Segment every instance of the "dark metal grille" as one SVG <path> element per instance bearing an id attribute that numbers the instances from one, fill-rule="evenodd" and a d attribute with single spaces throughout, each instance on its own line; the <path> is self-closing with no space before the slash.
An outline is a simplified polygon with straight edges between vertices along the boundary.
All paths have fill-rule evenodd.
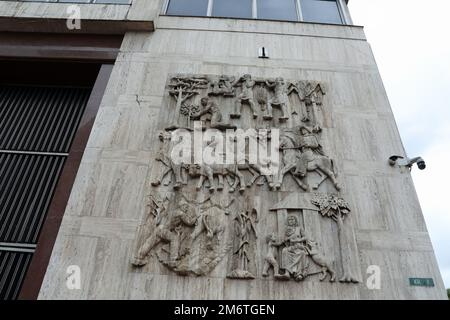
<path id="1" fill-rule="evenodd" d="M 0 88 L 0 150 L 13 150 L 67 153 L 81 117 L 89 95 L 91 89 L 79 88 L 17 87 L 5 87 Z"/>
<path id="2" fill-rule="evenodd" d="M 0 238 L 0 242 L 25 243 L 36 243 L 39 231 L 49 204 L 52 193 L 64 163 L 65 157 L 59 156 L 26 155 L 14 154 L 0 154 Z"/>
<path id="3" fill-rule="evenodd" d="M 31 261 L 32 253 L 15 252 L 5 251 L 0 250 L 0 297 L 3 299 L 15 299 L 18 295 L 19 291 L 27 269 Z"/>
<path id="4" fill-rule="evenodd" d="M 91 92 L 90 88 L 28 87 L 20 86 L 0 86 L 0 299 L 17 299 L 24 276 L 29 265 L 59 177 L 61 173 L 71 145 Z"/>

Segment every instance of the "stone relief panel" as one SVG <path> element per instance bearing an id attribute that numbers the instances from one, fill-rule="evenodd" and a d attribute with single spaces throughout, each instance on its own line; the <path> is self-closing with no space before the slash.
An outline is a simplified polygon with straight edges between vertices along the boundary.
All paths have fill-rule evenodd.
<path id="1" fill-rule="evenodd" d="M 169 76 L 163 106 L 158 123 L 160 132 L 154 141 L 157 150 L 149 180 L 148 211 L 138 232 L 136 249 L 130 263 L 135 267 L 142 267 L 154 260 L 169 271 L 182 276 L 203 276 L 214 272 L 218 276 L 241 280 L 264 279 L 301 281 L 311 279 L 347 282 L 359 282 L 355 273 L 356 266 L 345 230 L 350 227 L 345 218 L 350 214 L 350 206 L 340 195 L 342 189 L 335 160 L 327 154 L 322 135 L 323 130 L 332 130 L 324 121 L 327 107 L 324 102 L 325 86 L 320 82 L 298 80 L 290 81 L 280 77 L 268 78 L 257 78 L 250 75 L 177 75 Z M 264 230 L 273 230 L 268 234 L 260 234 L 261 217 L 276 214 L 277 225 L 264 226 Z M 252 158 L 253 142 L 259 147 L 264 140 L 266 144 L 262 157 Z M 206 152 L 221 160 L 212 163 L 200 160 Z M 332 236 L 324 233 L 318 227 L 322 223 L 335 232 Z M 228 158 L 237 150 L 242 150 L 242 158 Z M 242 131 L 256 133 L 240 139 L 238 134 Z M 196 157 L 196 143 L 200 143 L 200 158 Z"/>

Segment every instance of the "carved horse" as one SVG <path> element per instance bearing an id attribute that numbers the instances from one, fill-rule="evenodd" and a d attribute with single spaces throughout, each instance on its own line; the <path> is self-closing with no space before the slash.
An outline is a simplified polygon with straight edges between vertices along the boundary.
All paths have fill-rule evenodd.
<path id="1" fill-rule="evenodd" d="M 303 155 L 300 149 L 296 144 L 293 138 L 287 135 L 283 135 L 280 139 L 280 148 L 282 153 L 283 163 L 282 169 L 280 171 L 276 181 L 271 182 L 269 186 L 274 189 L 280 189 L 283 181 L 284 176 L 288 173 L 290 173 L 299 186 L 306 191 L 309 187 L 301 181 L 305 177 L 297 171 L 297 162 L 302 156 L 307 159 L 306 170 L 308 172 L 315 172 L 321 177 L 320 181 L 313 186 L 313 189 L 318 189 L 321 184 L 327 179 L 330 179 L 337 190 L 340 190 L 340 186 L 336 178 L 336 173 L 333 160 L 323 155 L 316 153 L 311 148 L 303 148 Z"/>
<path id="2" fill-rule="evenodd" d="M 294 174 L 297 164 L 299 153 L 299 151 L 293 139 L 288 136 L 284 135 L 280 137 L 280 150 L 282 155 L 281 166 L 279 170 L 277 175 L 272 176 L 269 180 L 269 187 L 275 190 L 280 189 L 285 175 L 290 173 L 298 185 L 304 190 L 308 190 L 308 186 L 304 183 L 301 180 L 298 176 Z"/>

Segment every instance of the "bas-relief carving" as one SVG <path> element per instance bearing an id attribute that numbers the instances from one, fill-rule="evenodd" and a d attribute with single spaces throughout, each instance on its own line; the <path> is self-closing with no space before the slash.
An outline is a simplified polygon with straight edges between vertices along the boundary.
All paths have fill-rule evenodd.
<path id="1" fill-rule="evenodd" d="M 256 272 L 256 241 L 258 237 L 257 229 L 256 225 L 258 221 L 258 212 L 253 208 L 236 213 L 233 222 L 232 230 L 233 234 L 233 246 L 231 254 L 231 269 L 227 276 L 228 278 L 239 279 L 254 279 Z"/>
<path id="2" fill-rule="evenodd" d="M 337 193 L 341 189 L 334 160 L 326 154 L 322 145 L 321 135 L 323 128 L 323 97 L 325 93 L 323 84 L 311 81 L 288 81 L 280 77 L 269 79 L 255 78 L 248 74 L 240 76 L 177 75 L 170 78 L 167 87 L 167 97 L 160 123 L 163 129 L 159 135 L 160 149 L 155 159 L 157 168 L 151 181 L 152 191 L 151 209 L 139 234 L 137 248 L 132 262 L 133 266 L 143 266 L 153 257 L 178 275 L 207 275 L 225 259 L 227 267 L 221 267 L 224 276 L 236 279 L 249 279 L 268 277 L 272 268 L 275 280 L 293 280 L 300 281 L 317 274 L 322 281 L 329 275 L 329 280 L 333 283 L 337 275 L 334 266 L 340 262 L 344 274 L 339 280 L 343 282 L 357 282 L 356 277 L 352 273 L 350 247 L 343 231 L 345 215 L 350 212 L 347 204 L 336 207 L 335 202 L 340 198 L 330 195 L 314 196 L 310 191 L 328 190 L 331 186 Z M 262 176 L 262 167 L 251 163 L 214 165 L 185 163 L 174 163 L 170 157 L 171 149 L 180 141 L 173 141 L 171 131 L 180 128 L 194 131 L 193 122 L 201 120 L 203 130 L 211 128 L 220 131 L 254 128 L 279 128 L 281 132 L 279 156 L 281 167 L 276 175 Z M 290 180 L 297 186 L 282 203 L 274 204 L 263 198 L 264 206 L 278 213 L 278 231 L 264 237 L 258 237 L 258 222 L 261 215 L 270 215 L 269 211 L 258 212 L 253 207 L 256 193 L 251 191 L 265 186 L 269 192 L 279 193 Z M 339 244 L 320 243 L 320 234 L 310 235 L 300 223 L 304 210 L 321 213 L 324 217 L 330 217 L 337 223 Z M 321 247 L 339 245 L 341 255 L 337 257 L 325 256 Z M 299 195 L 311 198 L 308 205 L 299 205 L 289 197 Z M 284 223 L 280 222 L 294 205 L 297 216 L 289 214 Z M 231 199 L 230 203 L 220 204 L 225 199 Z M 258 262 L 256 257 L 263 257 L 263 261 Z M 222 200 L 213 200 L 214 196 Z M 267 254 L 256 254 L 263 251 Z"/>
<path id="3" fill-rule="evenodd" d="M 318 243 L 311 239 L 305 236 L 299 224 L 297 215 L 288 215 L 286 222 L 285 233 L 280 236 L 276 236 L 274 232 L 267 237 L 268 249 L 264 265 L 263 276 L 268 277 L 271 266 L 274 270 L 274 278 L 280 280 L 288 280 L 293 279 L 296 281 L 303 281 L 306 277 L 320 273 L 320 281 L 324 280 L 329 273 L 331 282 L 335 282 L 335 272 L 332 266 L 332 261 L 330 261 L 320 252 Z M 310 272 L 310 266 L 311 262 L 320 267 L 319 271 Z"/>

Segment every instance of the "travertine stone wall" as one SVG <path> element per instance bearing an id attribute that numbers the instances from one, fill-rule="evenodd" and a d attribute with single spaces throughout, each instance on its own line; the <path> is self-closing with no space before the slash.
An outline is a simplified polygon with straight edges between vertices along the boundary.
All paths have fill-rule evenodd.
<path id="1" fill-rule="evenodd" d="M 155 21 L 156 30 L 152 33 L 129 33 L 125 37 L 83 158 L 40 294 L 40 299 L 266 299 L 446 299 L 444 287 L 409 172 L 388 166 L 387 159 L 394 154 L 404 154 L 399 134 L 369 45 L 361 27 L 338 26 L 296 23 L 199 18 L 158 17 Z M 348 233 L 355 256 L 356 276 L 360 283 L 320 282 L 315 276 L 300 282 L 261 277 L 262 264 L 267 247 L 263 238 L 276 228 L 276 215 L 267 211 L 267 200 L 273 204 L 298 191 L 288 189 L 274 196 L 267 188 L 253 195 L 259 210 L 259 248 L 257 254 L 257 274 L 254 280 L 227 279 L 227 259 L 222 260 L 214 271 L 202 276 L 180 276 L 160 263 L 154 255 L 145 266 L 139 269 L 130 265 L 139 241 L 138 230 L 148 215 L 149 195 L 155 191 L 150 183 L 158 172 L 155 157 L 159 149 L 158 133 L 170 98 L 167 89 L 168 78 L 175 74 L 241 76 L 249 73 L 255 78 L 282 78 L 321 82 L 327 88 L 322 107 L 326 121 L 322 135 L 322 143 L 327 155 L 334 160 L 342 187 L 340 194 L 348 202 L 351 212 L 345 222 L 350 228 Z M 77 264 L 81 269 L 81 290 L 69 290 L 66 286 L 66 268 Z M 369 290 L 366 285 L 367 269 L 371 264 L 381 267 L 381 290 Z M 336 231 L 336 224 L 312 222 L 322 233 L 320 241 L 331 241 Z M 436 286 L 431 288 L 409 286 L 408 277 L 434 278 Z M 270 59 L 258 59 L 258 47 L 268 48 Z M 327 255 L 339 257 L 337 245 L 325 249 Z M 336 192 L 328 182 L 323 192 Z M 313 219 L 323 219 L 316 212 Z"/>

